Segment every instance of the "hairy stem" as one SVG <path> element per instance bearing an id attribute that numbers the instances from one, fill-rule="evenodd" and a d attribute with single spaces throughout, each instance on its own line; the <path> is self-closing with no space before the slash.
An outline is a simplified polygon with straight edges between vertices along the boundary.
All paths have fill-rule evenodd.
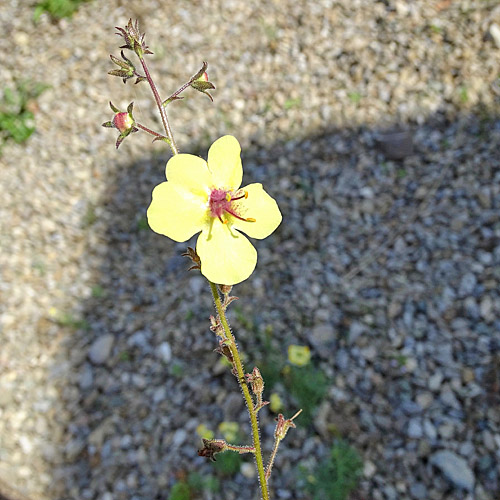
<path id="1" fill-rule="evenodd" d="M 147 80 L 150 86 L 154 96 L 155 101 L 157 105 L 166 134 L 169 140 L 169 145 L 171 149 L 173 155 L 175 155 L 179 152 L 174 139 L 172 131 L 170 126 L 165 108 L 163 105 L 157 89 L 151 76 L 145 61 L 143 57 L 139 57 L 141 63 Z"/>
<path id="2" fill-rule="evenodd" d="M 135 125 L 138 128 L 152 135 L 156 138 L 160 139 L 164 139 L 168 142 L 171 140 L 161 134 L 158 133 L 136 122 Z"/>
<path id="3" fill-rule="evenodd" d="M 263 461 L 260 440 L 258 423 L 257 418 L 257 413 L 254 408 L 254 404 L 247 385 L 245 379 L 243 367 L 236 343 L 228 324 L 217 287 L 215 284 L 209 281 L 216 309 L 218 314 L 226 336 L 230 341 L 228 345 L 231 351 L 238 377 L 238 381 L 246 402 L 250 418 L 252 431 L 253 443 L 255 450 L 255 456 L 257 469 L 261 488 L 262 500 L 269 500 L 269 496 Z"/>

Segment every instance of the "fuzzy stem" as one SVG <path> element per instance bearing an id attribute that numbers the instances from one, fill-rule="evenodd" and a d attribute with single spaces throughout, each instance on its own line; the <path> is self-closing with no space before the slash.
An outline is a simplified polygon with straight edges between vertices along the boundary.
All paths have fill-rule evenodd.
<path id="1" fill-rule="evenodd" d="M 135 126 L 140 129 L 159 139 L 166 139 L 168 143 L 168 141 L 170 141 L 171 140 L 161 134 L 158 133 L 142 125 L 137 122 L 135 122 Z"/>
<path id="2" fill-rule="evenodd" d="M 265 474 L 261 448 L 257 415 L 254 406 L 252 398 L 245 380 L 243 367 L 236 344 L 235 340 L 230 330 L 216 285 L 209 281 L 216 309 L 227 338 L 230 342 L 228 345 L 231 351 L 238 376 L 238 381 L 246 402 L 250 418 L 251 424 L 256 463 L 261 488 L 262 500 L 269 500 L 269 496 Z"/>
<path id="3" fill-rule="evenodd" d="M 173 155 L 175 155 L 179 152 L 175 142 L 165 109 L 156 87 L 147 67 L 146 63 L 143 57 L 139 56 L 140 61 L 144 70 L 146 78 L 150 86 L 154 96 L 157 106 L 159 110 L 162 122 L 167 136 L 169 140 L 169 145 L 171 149 Z"/>
<path id="4" fill-rule="evenodd" d="M 189 81 L 184 84 L 176 91 L 163 102 L 166 103 L 167 103 L 176 97 L 192 84 L 194 80 L 192 79 L 189 80 Z"/>
<path id="5" fill-rule="evenodd" d="M 276 456 L 281 439 L 277 438 L 276 438 L 270 458 L 267 466 L 265 475 L 266 481 L 268 481 L 271 475 L 273 464 L 274 466 L 274 461 Z"/>
<path id="6" fill-rule="evenodd" d="M 233 445 L 226 443 L 226 447 L 228 451 L 229 450 L 237 452 L 240 454 L 251 453 L 255 453 L 255 448 L 251 446 L 247 446 Z"/>

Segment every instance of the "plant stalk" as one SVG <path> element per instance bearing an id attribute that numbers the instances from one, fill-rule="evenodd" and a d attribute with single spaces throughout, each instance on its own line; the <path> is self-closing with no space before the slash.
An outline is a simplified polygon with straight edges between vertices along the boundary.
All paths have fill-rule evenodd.
<path id="1" fill-rule="evenodd" d="M 249 389 L 245 381 L 245 376 L 243 367 L 235 341 L 228 324 L 217 287 L 215 284 L 209 281 L 210 286 L 217 311 L 226 336 L 230 341 L 229 346 L 237 372 L 239 384 L 244 396 L 247 406 L 250 418 L 252 431 L 253 443 L 255 450 L 255 456 L 257 469 L 261 488 L 262 500 L 270 500 L 265 473 L 261 448 L 257 415 Z"/>
<path id="2" fill-rule="evenodd" d="M 167 114 L 163 105 L 157 89 L 147 67 L 146 63 L 143 57 L 139 57 L 141 63 L 147 80 L 150 86 L 154 96 L 155 101 L 157 105 L 166 134 L 170 142 L 169 143 L 173 156 L 179 153 L 179 152 L 175 142 L 171 128 L 168 119 Z"/>

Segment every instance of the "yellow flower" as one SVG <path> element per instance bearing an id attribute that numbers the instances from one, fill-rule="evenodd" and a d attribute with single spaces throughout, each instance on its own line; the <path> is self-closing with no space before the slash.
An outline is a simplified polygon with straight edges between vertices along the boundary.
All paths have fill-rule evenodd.
<path id="1" fill-rule="evenodd" d="M 212 439 L 214 438 L 214 434 L 212 430 L 211 430 L 204 424 L 199 424 L 196 429 L 196 432 L 201 438 Z"/>
<path id="2" fill-rule="evenodd" d="M 237 140 L 231 136 L 224 136 L 213 143 L 208 153 L 208 162 L 191 154 L 177 154 L 168 161 L 166 168 L 167 181 L 156 186 L 152 194 L 152 201 L 147 211 L 148 223 L 153 230 L 178 242 L 184 242 L 200 231 L 196 246 L 196 250 L 201 260 L 201 273 L 213 283 L 231 285 L 236 284 L 248 278 L 256 267 L 257 251 L 241 231 L 253 238 L 262 239 L 270 235 L 280 224 L 282 217 L 276 202 L 263 189 L 261 184 L 255 183 L 240 189 L 243 173 L 240 155 L 241 149 Z"/>
<path id="3" fill-rule="evenodd" d="M 272 393 L 270 397 L 270 410 L 276 413 L 283 407 L 283 404 L 281 399 L 278 393 Z"/>
<path id="4" fill-rule="evenodd" d="M 305 366 L 310 362 L 311 354 L 310 350 L 308 346 L 290 345 L 288 349 L 288 358 L 290 362 L 295 365 L 300 367 Z"/>

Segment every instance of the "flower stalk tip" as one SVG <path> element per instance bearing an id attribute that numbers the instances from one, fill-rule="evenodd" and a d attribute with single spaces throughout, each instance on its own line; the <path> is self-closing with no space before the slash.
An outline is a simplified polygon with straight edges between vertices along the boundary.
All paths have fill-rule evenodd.
<path id="1" fill-rule="evenodd" d="M 125 44 L 119 48 L 125 48 L 134 51 L 140 59 L 147 54 L 154 54 L 149 49 L 144 40 L 145 36 L 145 33 L 141 34 L 139 30 L 139 24 L 137 19 L 134 24 L 130 18 L 128 24 L 124 28 L 116 27 L 118 31 L 116 34 L 120 36 L 125 40 Z"/>

